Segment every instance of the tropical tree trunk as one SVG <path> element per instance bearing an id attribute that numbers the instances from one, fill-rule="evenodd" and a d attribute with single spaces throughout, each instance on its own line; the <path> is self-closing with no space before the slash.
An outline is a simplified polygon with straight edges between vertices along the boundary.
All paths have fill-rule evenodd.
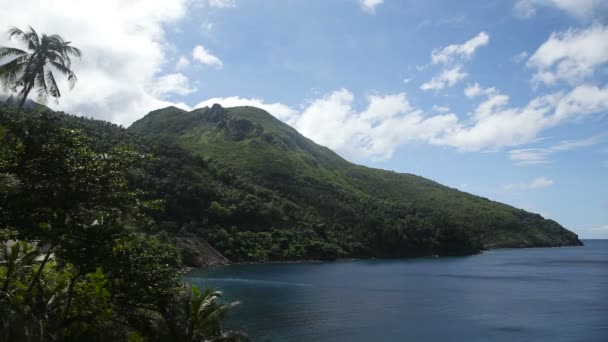
<path id="1" fill-rule="evenodd" d="M 52 253 L 52 251 L 55 246 L 54 244 L 49 247 L 49 248 L 43 260 L 36 273 L 32 279 L 27 290 L 25 291 L 26 295 L 30 295 L 29 294 L 38 280 Z"/>
<path id="2" fill-rule="evenodd" d="M 21 110 L 24 105 L 29 93 L 33 87 L 33 83 L 29 85 L 26 85 L 24 89 L 23 90 L 23 96 L 20 101 L 18 108 L 18 110 Z"/>
<path id="3" fill-rule="evenodd" d="M 64 315 L 64 320 L 67 321 L 69 316 L 69 312 L 71 307 L 72 299 L 73 298 L 75 282 L 80 273 L 78 270 L 77 274 L 72 277 L 71 277 L 68 290 L 68 297 Z"/>

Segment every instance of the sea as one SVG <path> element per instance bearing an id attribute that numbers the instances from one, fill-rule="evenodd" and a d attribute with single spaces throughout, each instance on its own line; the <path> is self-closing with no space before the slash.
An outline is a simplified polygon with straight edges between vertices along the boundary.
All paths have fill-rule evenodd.
<path id="1" fill-rule="evenodd" d="M 585 246 L 575 247 L 490 250 L 478 255 L 464 257 L 375 260 L 355 260 L 327 262 L 244 264 L 199 269 L 185 275 L 186 281 L 201 287 L 213 287 L 224 291 L 224 301 L 240 301 L 240 305 L 230 314 L 225 323 L 226 329 L 245 330 L 253 341 L 531 341 L 608 341 L 608 240 L 583 240 Z"/>

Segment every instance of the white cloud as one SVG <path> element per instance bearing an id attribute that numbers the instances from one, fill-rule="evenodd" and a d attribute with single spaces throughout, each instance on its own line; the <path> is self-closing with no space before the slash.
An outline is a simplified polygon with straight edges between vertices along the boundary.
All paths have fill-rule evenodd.
<path id="1" fill-rule="evenodd" d="M 589 115 L 596 114 L 606 115 L 608 111 L 608 84 L 602 88 L 593 85 L 583 84 L 573 89 L 568 93 L 560 98 L 556 105 L 555 112 L 552 120 L 556 123 L 569 119 L 583 119 Z"/>
<path id="2" fill-rule="evenodd" d="M 211 66 L 218 68 L 223 68 L 223 62 L 217 57 L 209 52 L 203 45 L 198 45 L 193 48 L 192 55 L 193 59 L 203 64 Z"/>
<path id="3" fill-rule="evenodd" d="M 235 8 L 236 6 L 236 0 L 208 0 L 208 3 L 210 7 L 223 8 Z"/>
<path id="4" fill-rule="evenodd" d="M 548 187 L 552 186 L 556 183 L 551 179 L 543 177 L 539 177 L 529 182 L 523 183 L 513 183 L 502 186 L 502 190 L 505 192 L 511 192 L 517 190 L 530 190 Z"/>
<path id="5" fill-rule="evenodd" d="M 592 76 L 597 68 L 608 63 L 608 27 L 597 24 L 586 29 L 580 30 L 571 29 L 563 32 L 553 33 L 547 41 L 543 43 L 529 59 L 526 65 L 537 70 L 533 78 L 533 82 L 542 83 L 549 85 L 554 84 L 559 81 L 564 81 L 572 84 L 576 84 Z"/>
<path id="6" fill-rule="evenodd" d="M 466 72 L 462 71 L 462 66 L 456 66 L 449 69 L 445 69 L 442 73 L 433 77 L 430 81 L 423 83 L 419 88 L 425 91 L 430 90 L 440 90 L 454 85 L 458 82 L 463 79 L 467 76 Z"/>
<path id="7" fill-rule="evenodd" d="M 478 48 L 488 44 L 490 37 L 486 32 L 480 32 L 478 35 L 462 44 L 453 44 L 441 49 L 436 49 L 431 52 L 431 60 L 433 64 L 441 63 L 446 64 L 455 60 L 466 59 L 470 59 Z"/>
<path id="8" fill-rule="evenodd" d="M 172 74 L 168 74 L 160 77 L 152 87 L 151 92 L 154 96 L 163 97 L 164 95 L 171 94 L 186 95 L 195 92 L 197 89 L 191 86 L 188 78 L 184 75 L 180 73 L 176 73 Z"/>
<path id="9" fill-rule="evenodd" d="M 542 130 L 573 120 L 580 120 L 592 115 L 604 115 L 608 110 L 608 86 L 601 88 L 589 85 L 581 85 L 567 93 L 557 93 L 538 97 L 531 100 L 527 105 L 520 107 L 508 106 L 509 97 L 495 90 L 491 92 L 486 92 L 486 99 L 477 106 L 471 116 L 469 122 L 461 122 L 449 132 L 436 139 L 436 143 L 452 146 L 464 151 L 495 150 L 505 147 L 522 145 L 534 141 Z"/>
<path id="10" fill-rule="evenodd" d="M 260 99 L 246 99 L 237 97 L 208 99 L 195 107 L 211 106 L 214 102 L 225 106 L 250 105 L 265 109 L 278 118 L 290 124 L 300 132 L 318 143 L 329 147 L 351 160 L 374 159 L 389 159 L 399 145 L 408 141 L 429 141 L 456 123 L 457 117 L 453 114 L 425 116 L 422 111 L 413 109 L 404 93 L 391 94 L 382 96 L 374 95 L 367 98 L 367 106 L 362 112 L 353 108 L 354 95 L 345 88 L 330 93 L 309 102 L 298 111 L 280 103 L 266 103 Z"/>
<path id="11" fill-rule="evenodd" d="M 467 86 L 464 91 L 465 95 L 469 98 L 474 98 L 481 95 L 491 95 L 497 93 L 497 90 L 493 87 L 487 88 L 483 88 L 476 82 L 475 84 Z"/>
<path id="12" fill-rule="evenodd" d="M 419 88 L 425 91 L 430 90 L 440 90 L 454 85 L 467 76 L 467 74 L 463 69 L 462 62 L 471 59 L 478 48 L 487 45 L 489 41 L 489 35 L 482 31 L 478 35 L 462 44 L 453 44 L 441 49 L 434 49 L 431 54 L 431 64 L 442 64 L 447 65 L 440 73 L 436 75 L 430 80 L 422 84 Z"/>
<path id="13" fill-rule="evenodd" d="M 376 7 L 384 3 L 384 0 L 359 0 L 359 3 L 362 10 L 366 12 L 371 14 L 375 14 L 376 10 Z"/>
<path id="14" fill-rule="evenodd" d="M 536 13 L 538 7 L 547 7 L 559 9 L 573 16 L 580 18 L 588 18 L 601 13 L 608 8 L 608 2 L 604 0 L 518 0 L 514 6 L 515 13 L 520 17 L 525 18 L 532 18 Z"/>
<path id="15" fill-rule="evenodd" d="M 347 90 L 343 89 L 329 94 L 310 103 L 301 113 L 294 126 L 305 135 L 312 139 L 338 151 L 348 158 L 360 159 L 369 158 L 383 159 L 388 158 L 393 154 L 397 146 L 408 141 L 428 141 L 455 124 L 457 117 L 453 114 L 429 116 L 425 116 L 422 111 L 412 108 L 405 94 L 401 93 L 381 96 L 369 96 L 367 109 L 360 112 L 353 108 L 354 95 Z"/>
<path id="16" fill-rule="evenodd" d="M 186 0 L 170 1 L 151 0 L 129 1 L 113 0 L 93 2 L 62 0 L 49 1 L 23 0 L 15 4 L 2 6 L 0 13 L 0 32 L 7 32 L 5 25 L 14 25 L 25 29 L 29 24 L 39 32 L 61 35 L 83 51 L 82 61 L 75 60 L 72 66 L 79 80 L 74 89 L 70 92 L 63 79 L 61 84 L 62 94 L 58 105 L 51 104 L 53 108 L 76 114 L 91 116 L 121 124 L 128 124 L 148 111 L 171 104 L 157 97 L 152 90 L 151 84 L 155 84 L 162 75 L 161 71 L 169 59 L 167 55 L 168 47 L 165 37 L 163 26 L 176 23 L 186 15 Z M 0 45 L 8 45 L 6 34 L 2 33 L 0 37 Z"/>
<path id="17" fill-rule="evenodd" d="M 379 159 L 390 158 L 399 145 L 413 141 L 418 141 L 434 145 L 453 147 L 461 151 L 493 151 L 508 147 L 520 146 L 535 141 L 542 130 L 573 120 L 608 111 L 608 101 L 603 101 L 604 96 L 608 96 L 608 87 L 600 88 L 582 86 L 569 93 L 560 93 L 538 97 L 521 107 L 509 106 L 509 97 L 493 88 L 480 88 L 479 93 L 485 97 L 466 119 L 461 119 L 447 108 L 435 106 L 426 112 L 411 105 L 405 93 L 368 96 L 366 107 L 361 110 L 354 109 L 355 96 L 347 89 L 337 90 L 307 102 L 297 109 L 280 103 L 267 103 L 261 99 L 249 99 L 234 97 L 208 99 L 195 107 L 210 106 L 215 102 L 227 107 L 249 105 L 263 108 L 316 142 L 331 148 L 347 158 L 357 160 L 372 158 Z M 534 164 L 534 149 L 511 150 L 510 156 L 516 163 Z M 586 141 L 563 141 L 552 147 L 552 153 L 573 149 L 591 143 Z"/>
<path id="18" fill-rule="evenodd" d="M 533 189 L 547 187 L 554 185 L 554 181 L 553 180 L 542 177 L 534 179 L 530 184 L 526 185 L 529 189 Z"/>
<path id="19" fill-rule="evenodd" d="M 533 2 L 534 1 L 526 0 L 520 0 L 516 2 L 514 6 L 514 10 L 517 16 L 521 18 L 529 18 L 533 17 L 536 13 L 536 7 Z"/>
<path id="20" fill-rule="evenodd" d="M 243 98 L 236 96 L 232 97 L 218 98 L 211 98 L 201 102 L 194 106 L 194 108 L 210 107 L 214 104 L 219 104 L 225 107 L 248 106 L 258 107 L 270 113 L 277 118 L 289 124 L 293 124 L 298 112 L 288 106 L 280 103 L 265 103 L 262 99 L 254 98 Z"/>
<path id="21" fill-rule="evenodd" d="M 405 84 L 407 84 L 411 82 L 412 78 L 405 78 L 401 81 Z"/>
<path id="22" fill-rule="evenodd" d="M 475 84 L 467 86 L 464 91 L 466 97 L 467 96 L 469 98 L 473 98 L 481 94 L 482 93 L 482 89 L 477 82 Z"/>
<path id="23" fill-rule="evenodd" d="M 528 56 L 528 52 L 524 51 L 521 52 L 513 56 L 511 59 L 514 63 L 521 63 L 526 60 Z"/>
<path id="24" fill-rule="evenodd" d="M 509 151 L 509 158 L 518 165 L 533 165 L 546 164 L 551 162 L 550 158 L 553 154 L 590 146 L 597 144 L 601 141 L 601 136 L 594 136 L 586 139 L 571 141 L 561 141 L 554 145 L 543 148 L 534 148 L 516 149 Z"/>
<path id="25" fill-rule="evenodd" d="M 446 106 L 443 106 L 433 105 L 432 108 L 433 111 L 441 113 L 445 113 L 450 111 L 450 108 Z"/>
<path id="26" fill-rule="evenodd" d="M 177 62 L 176 61 L 175 69 L 179 71 L 183 70 L 189 66 L 190 64 L 190 63 L 189 59 L 185 56 L 181 55 L 183 56 L 180 56 Z"/>

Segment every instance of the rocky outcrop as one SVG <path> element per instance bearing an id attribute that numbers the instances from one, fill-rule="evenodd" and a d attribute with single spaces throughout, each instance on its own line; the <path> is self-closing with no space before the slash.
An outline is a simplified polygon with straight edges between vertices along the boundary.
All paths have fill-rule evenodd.
<path id="1" fill-rule="evenodd" d="M 230 261 L 214 248 L 203 238 L 195 235 L 188 235 L 190 236 L 175 237 L 176 244 L 182 252 L 183 262 L 186 266 L 194 267 L 198 267 L 214 265 L 226 265 L 230 264 Z"/>

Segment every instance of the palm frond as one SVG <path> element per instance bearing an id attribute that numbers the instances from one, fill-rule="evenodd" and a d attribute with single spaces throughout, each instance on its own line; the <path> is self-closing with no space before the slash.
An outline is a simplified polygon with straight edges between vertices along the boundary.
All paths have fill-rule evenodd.
<path id="1" fill-rule="evenodd" d="M 68 81 L 70 88 L 71 89 L 72 89 L 77 81 L 77 78 L 73 71 L 61 63 L 57 62 L 51 62 L 51 65 L 56 69 L 63 74 L 68 77 Z"/>
<path id="2" fill-rule="evenodd" d="M 40 41 L 37 33 L 30 25 L 30 31 L 25 32 L 20 29 L 16 27 L 13 27 L 8 31 L 9 35 L 9 39 L 16 38 L 27 44 L 28 44 L 28 49 L 33 50 L 39 45 Z"/>
<path id="3" fill-rule="evenodd" d="M 26 36 L 25 32 L 24 32 L 20 29 L 16 27 L 13 27 L 8 30 L 9 38 L 9 39 L 13 39 L 11 38 L 15 37 L 22 40 L 23 42 L 28 43 L 29 43 L 29 41 Z"/>
<path id="4" fill-rule="evenodd" d="M 73 56 L 79 58 L 81 58 L 82 54 L 81 50 L 75 47 L 69 45 L 70 43 L 71 42 L 67 42 L 64 46 L 64 53 L 68 56 Z"/>
<path id="5" fill-rule="evenodd" d="M 56 99 L 60 97 L 61 95 L 59 88 L 56 82 L 53 74 L 51 70 L 47 70 L 46 75 L 46 80 L 48 84 L 48 87 L 50 95 Z"/>
<path id="6" fill-rule="evenodd" d="M 46 83 L 44 71 L 42 72 L 37 72 L 35 76 L 35 85 L 37 89 L 38 95 L 38 102 L 42 103 L 43 104 L 47 102 L 48 95 L 49 91 L 48 87 Z"/>
<path id="7" fill-rule="evenodd" d="M 0 58 L 7 57 L 16 56 L 20 57 L 21 56 L 27 55 L 27 52 L 17 48 L 7 47 L 0 47 Z"/>
<path id="8" fill-rule="evenodd" d="M 39 46 L 40 42 L 40 39 L 37 33 L 32 26 L 29 26 L 30 31 L 27 33 L 28 37 L 30 43 L 29 48 L 33 50 L 34 49 Z"/>
<path id="9" fill-rule="evenodd" d="M 4 89 L 9 89 L 12 85 L 14 89 L 19 86 L 18 81 L 20 77 L 23 73 L 26 66 L 27 59 L 26 55 L 15 59 L 10 62 L 0 66 L 0 80 Z"/>

